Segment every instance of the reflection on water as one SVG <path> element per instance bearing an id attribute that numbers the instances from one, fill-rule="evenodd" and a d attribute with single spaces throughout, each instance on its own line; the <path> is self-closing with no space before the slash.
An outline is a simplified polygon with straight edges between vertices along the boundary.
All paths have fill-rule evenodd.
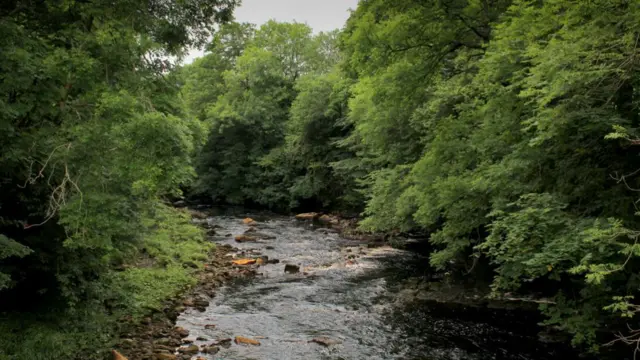
<path id="1" fill-rule="evenodd" d="M 195 341 L 199 345 L 208 344 L 217 339 L 243 336 L 260 340 L 261 346 L 234 345 L 214 355 L 199 355 L 213 359 L 425 359 L 434 360 L 457 359 L 516 359 L 523 360 L 572 359 L 577 357 L 564 348 L 543 344 L 537 341 L 535 320 L 519 312 L 453 307 L 424 301 L 403 299 L 401 280 L 423 274 L 426 260 L 412 253 L 386 248 L 370 249 L 360 243 L 343 239 L 335 234 L 316 229 L 309 224 L 282 217 L 254 218 L 259 221 L 258 232 L 276 237 L 256 243 L 236 243 L 228 234 L 241 234 L 248 229 L 240 217 L 216 216 L 207 221 L 218 226 L 216 242 L 230 244 L 244 250 L 255 249 L 272 259 L 280 259 L 281 263 L 262 266 L 257 270 L 263 274 L 255 278 L 237 280 L 221 289 L 204 313 L 190 309 L 179 318 L 178 325 L 190 330 L 191 338 L 204 337 L 209 341 Z M 284 274 L 284 264 L 299 264 L 306 274 Z M 317 336 L 324 336 L 339 343 L 327 347 L 309 341 Z M 215 324 L 215 328 L 204 329 L 206 324 Z"/>

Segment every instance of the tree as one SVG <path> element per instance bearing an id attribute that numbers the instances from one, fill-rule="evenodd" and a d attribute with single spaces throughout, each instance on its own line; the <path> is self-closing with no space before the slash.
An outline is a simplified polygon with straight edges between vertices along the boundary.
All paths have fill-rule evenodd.
<path id="1" fill-rule="evenodd" d="M 0 197 L 0 298 L 4 310 L 28 309 L 32 305 L 59 306 L 62 312 L 87 303 L 101 304 L 112 268 L 142 249 L 142 239 L 152 232 L 147 223 L 154 218 L 162 198 L 178 195 L 181 187 L 192 181 L 195 174 L 190 161 L 201 126 L 185 113 L 184 105 L 176 95 L 178 91 L 168 57 L 181 55 L 186 47 L 201 45 L 211 34 L 215 23 L 228 21 L 238 1 L 141 1 L 137 0 L 37 2 L 15 0 L 0 4 L 1 53 L 0 58 Z"/>

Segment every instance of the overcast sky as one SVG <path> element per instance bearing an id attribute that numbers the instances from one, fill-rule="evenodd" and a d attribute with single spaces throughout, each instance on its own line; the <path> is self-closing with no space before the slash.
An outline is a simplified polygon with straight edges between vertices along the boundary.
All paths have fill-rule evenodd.
<path id="1" fill-rule="evenodd" d="M 235 17 L 237 22 L 247 22 L 260 25 L 271 19 L 283 22 L 291 22 L 295 21 L 299 22 L 306 23 L 316 32 L 333 30 L 338 28 L 342 28 L 349 15 L 349 9 L 355 9 L 359 0 L 242 0 L 242 5 L 235 12 Z M 188 63 L 192 62 L 194 58 L 202 56 L 202 51 L 194 50 L 189 53 L 184 62 Z"/>

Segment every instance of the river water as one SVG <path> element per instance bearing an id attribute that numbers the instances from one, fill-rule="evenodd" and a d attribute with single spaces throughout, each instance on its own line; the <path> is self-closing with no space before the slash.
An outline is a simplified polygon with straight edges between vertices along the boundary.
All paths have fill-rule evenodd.
<path id="1" fill-rule="evenodd" d="M 572 360 L 578 357 L 565 347 L 543 343 L 538 340 L 536 322 L 528 314 L 511 311 L 456 307 L 413 299 L 405 299 L 402 285 L 406 279 L 423 276 L 426 259 L 416 254 L 386 247 L 370 248 L 361 242 L 343 239 L 336 233 L 287 217 L 244 214 L 240 216 L 219 215 L 206 220 L 217 228 L 213 241 L 220 244 L 230 244 L 251 254 L 259 253 L 273 259 L 280 259 L 280 263 L 260 266 L 258 270 L 262 275 L 237 280 L 221 288 L 203 313 L 192 308 L 179 317 L 177 325 L 188 329 L 191 337 L 204 337 L 209 341 L 195 341 L 200 346 L 219 339 L 241 336 L 260 340 L 261 346 L 233 345 L 213 355 L 199 354 L 208 359 L 267 359 L 271 360 L 304 359 L 312 360 L 367 359 L 427 359 L 432 360 L 465 359 Z M 241 221 L 247 215 L 258 221 L 257 231 L 275 238 L 254 243 L 236 243 L 232 235 L 243 234 L 249 227 Z M 284 272 L 285 264 L 300 264 L 301 273 L 290 274 Z M 329 338 L 337 344 L 326 346 L 309 341 L 320 336 Z M 214 324 L 216 328 L 204 327 L 208 324 Z"/>

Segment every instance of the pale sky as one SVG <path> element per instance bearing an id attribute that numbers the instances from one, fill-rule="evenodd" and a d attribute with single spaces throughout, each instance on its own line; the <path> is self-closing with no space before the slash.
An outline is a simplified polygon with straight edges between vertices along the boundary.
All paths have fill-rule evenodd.
<path id="1" fill-rule="evenodd" d="M 359 0 L 242 0 L 242 5 L 236 9 L 234 14 L 237 22 L 247 22 L 260 25 L 271 19 L 282 22 L 295 22 L 307 23 L 315 32 L 326 31 L 342 28 L 344 24 L 349 16 L 349 9 L 356 9 Z M 203 52 L 199 50 L 192 50 L 183 62 L 186 64 L 191 63 L 194 59 L 203 55 Z"/>

